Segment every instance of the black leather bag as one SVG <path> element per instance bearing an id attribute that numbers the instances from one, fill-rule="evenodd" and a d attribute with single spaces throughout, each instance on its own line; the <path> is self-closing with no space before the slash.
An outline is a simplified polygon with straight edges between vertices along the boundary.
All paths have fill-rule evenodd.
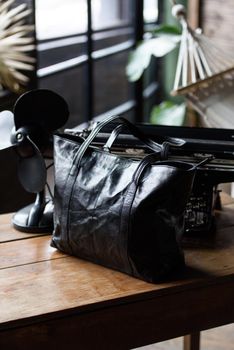
<path id="1" fill-rule="evenodd" d="M 98 124 L 85 140 L 77 136 L 65 135 L 56 135 L 54 141 L 54 153 L 55 169 L 54 220 L 55 228 L 53 234 L 51 245 L 62 251 L 107 267 L 115 269 L 150 282 L 156 282 L 168 277 L 172 272 L 184 266 L 184 258 L 177 239 L 183 233 L 183 215 L 186 203 L 192 186 L 195 170 L 191 164 L 176 161 L 158 160 L 164 156 L 171 142 L 180 144 L 180 140 L 170 140 L 160 145 L 144 136 L 135 126 L 122 118 L 119 125 L 123 124 L 148 147 L 149 153 L 141 159 L 134 157 L 126 157 L 111 153 L 108 149 L 116 138 L 122 127 L 118 126 L 111 134 L 104 148 L 92 146 L 91 143 L 102 128 L 117 118 L 112 117 Z"/>

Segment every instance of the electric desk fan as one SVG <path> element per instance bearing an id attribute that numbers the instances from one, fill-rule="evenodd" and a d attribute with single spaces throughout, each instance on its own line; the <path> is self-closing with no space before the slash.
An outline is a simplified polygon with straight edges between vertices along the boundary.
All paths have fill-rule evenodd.
<path id="1" fill-rule="evenodd" d="M 51 147 L 53 132 L 63 126 L 68 119 L 69 111 L 67 104 L 63 98 L 50 90 L 41 89 L 29 91 L 24 94 L 16 101 L 13 112 L 7 111 L 0 112 L 0 150 L 10 147 L 14 148 L 18 155 L 18 174 L 19 180 L 26 191 L 36 194 L 36 199 L 34 203 L 18 211 L 13 217 L 12 221 L 15 228 L 21 231 L 28 232 L 50 232 L 53 228 L 53 204 L 51 200 L 47 200 L 45 194 L 45 187 L 47 183 L 47 170 L 44 158 Z"/>

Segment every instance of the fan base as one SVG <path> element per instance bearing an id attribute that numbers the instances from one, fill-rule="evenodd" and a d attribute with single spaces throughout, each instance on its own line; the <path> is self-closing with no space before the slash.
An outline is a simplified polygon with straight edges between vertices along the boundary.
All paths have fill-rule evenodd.
<path id="1" fill-rule="evenodd" d="M 34 203 L 25 207 L 21 209 L 15 214 L 14 215 L 12 219 L 12 223 L 15 229 L 22 232 L 29 233 L 52 233 L 53 229 L 53 205 L 51 201 L 49 201 L 45 204 L 44 208 L 40 208 L 43 209 L 34 213 L 34 218 L 33 222 L 29 223 L 30 219 L 29 218 L 31 213 L 34 211 L 35 205 Z"/>

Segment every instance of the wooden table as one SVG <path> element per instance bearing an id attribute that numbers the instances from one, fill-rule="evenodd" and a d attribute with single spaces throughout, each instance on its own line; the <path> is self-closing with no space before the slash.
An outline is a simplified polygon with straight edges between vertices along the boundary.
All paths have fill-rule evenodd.
<path id="1" fill-rule="evenodd" d="M 199 349 L 199 331 L 234 322 L 234 205 L 229 203 L 219 215 L 218 222 L 218 231 L 214 239 L 204 240 L 199 248 L 193 241 L 191 247 L 185 250 L 187 269 L 177 280 L 155 285 L 128 276 L 63 254 L 50 247 L 50 236 L 42 235 L 33 235 L 17 232 L 10 225 L 10 215 L 0 215 L 0 349 L 8 350 L 67 349 L 119 350 L 132 348 L 184 335 L 191 334 L 185 337 L 185 349 Z"/>

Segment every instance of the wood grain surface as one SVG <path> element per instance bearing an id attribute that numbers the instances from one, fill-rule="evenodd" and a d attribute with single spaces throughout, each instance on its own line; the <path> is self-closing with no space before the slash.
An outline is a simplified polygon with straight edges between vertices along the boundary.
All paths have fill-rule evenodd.
<path id="1" fill-rule="evenodd" d="M 50 247 L 50 237 L 46 236 L 43 237 L 36 237 L 28 239 L 16 241 L 7 242 L 3 244 L 0 244 L 0 270 L 6 268 L 14 267 L 16 266 L 41 262 L 41 261 L 50 260 L 66 256 L 55 249 Z"/>
<path id="2" fill-rule="evenodd" d="M 0 216 L 0 348 L 12 350 L 48 349 L 64 349 L 68 339 L 73 339 L 71 349 L 79 338 L 80 349 L 123 349 L 127 349 L 192 333 L 234 321 L 234 225 L 233 204 L 227 201 L 226 208 L 218 213 L 217 230 L 216 235 L 186 241 L 185 255 L 187 267 L 180 275 L 174 276 L 172 280 L 159 284 L 151 284 L 115 271 L 61 253 L 50 247 L 50 236 L 24 235 L 12 229 L 7 215 Z M 113 338 L 116 334 L 117 329 L 119 334 L 113 346 Z"/>
<path id="3" fill-rule="evenodd" d="M 0 215 L 0 243 L 16 240 L 27 239 L 32 237 L 48 235 L 48 233 L 41 234 L 33 233 L 26 233 L 18 231 L 12 227 L 12 222 L 11 224 L 12 216 L 14 214 L 11 213 L 9 214 L 4 214 Z"/>
<path id="4" fill-rule="evenodd" d="M 193 288 L 203 282 L 210 283 L 219 278 L 234 274 L 234 235 L 230 231 L 230 226 L 219 230 L 217 235 L 210 240 L 204 240 L 197 250 L 192 241 L 192 248 L 187 247 L 185 253 L 187 268 L 180 280 L 166 282 L 161 284 L 150 284 L 115 271 L 72 257 L 65 256 L 50 246 L 50 236 L 38 237 L 4 243 L 0 243 L 0 322 L 3 323 L 23 318 L 31 317 L 72 308 L 98 303 L 109 300 L 116 300 L 137 294 L 147 293 L 152 292 L 156 295 L 172 294 L 181 290 Z M 230 223 L 234 221 L 230 207 L 222 213 L 228 216 Z M 7 232 L 3 236 L 9 235 Z"/>

